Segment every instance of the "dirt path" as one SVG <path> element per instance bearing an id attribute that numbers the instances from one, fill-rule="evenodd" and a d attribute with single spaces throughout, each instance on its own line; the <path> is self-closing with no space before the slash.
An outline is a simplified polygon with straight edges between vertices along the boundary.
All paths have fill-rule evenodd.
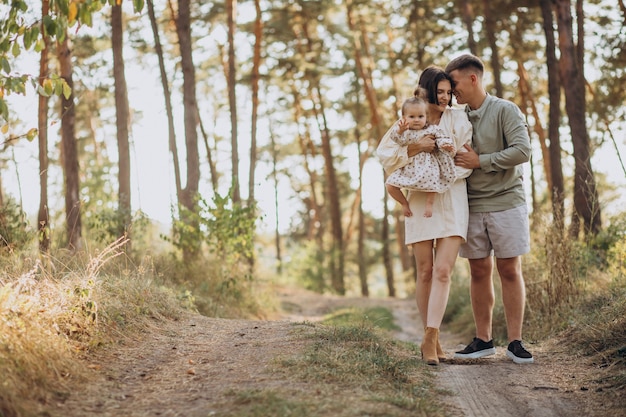
<path id="1" fill-rule="evenodd" d="M 127 342 L 124 346 L 100 353 L 91 366 L 96 370 L 97 377 L 72 394 L 64 403 L 55 405 L 48 415 L 53 417 L 120 416 L 174 416 L 197 417 L 211 415 L 214 410 L 224 410 L 232 400 L 229 396 L 229 390 L 284 387 L 286 381 L 279 375 L 268 371 L 276 357 L 296 350 L 302 341 L 294 341 L 289 335 L 293 322 L 318 321 L 326 314 L 340 307 L 356 306 L 361 307 L 384 305 L 391 309 L 401 330 L 395 336 L 404 341 L 421 342 L 422 332 L 417 311 L 412 300 L 347 298 L 325 296 L 299 291 L 283 290 L 280 295 L 286 313 L 276 320 L 260 321 L 216 319 L 193 315 L 154 329 Z M 495 358 L 462 363 L 450 361 L 434 369 L 439 386 L 451 392 L 446 401 L 458 416 L 538 417 L 561 416 L 601 416 L 607 413 L 593 406 L 592 392 L 577 385 L 577 379 L 585 369 L 557 359 L 537 347 L 532 347 L 537 359 L 534 365 L 514 365 L 504 354 L 500 347 Z M 444 332 L 441 343 L 449 355 L 458 347 L 460 340 Z"/>

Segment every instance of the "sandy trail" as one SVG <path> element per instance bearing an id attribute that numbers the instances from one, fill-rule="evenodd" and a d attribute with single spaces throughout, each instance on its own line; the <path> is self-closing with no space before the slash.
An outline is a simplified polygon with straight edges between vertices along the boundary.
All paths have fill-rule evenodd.
<path id="1" fill-rule="evenodd" d="M 285 379 L 268 371 L 276 357 L 303 347 L 289 335 L 294 322 L 317 321 L 338 308 L 384 306 L 392 310 L 400 329 L 394 336 L 400 340 L 420 343 L 423 333 L 414 300 L 357 298 L 325 296 L 304 291 L 284 289 L 279 294 L 285 313 L 274 319 L 261 321 L 216 319 L 191 314 L 176 322 L 156 323 L 154 328 L 128 340 L 122 345 L 109 347 L 91 358 L 89 366 L 96 369 L 93 378 L 71 392 L 66 400 L 47 409 L 45 415 L 52 417 L 122 416 L 127 417 L 159 416 L 204 417 L 217 410 L 227 409 L 232 402 L 229 392 L 249 388 L 285 388 Z M 482 417 L 614 416 L 615 412 L 597 406 L 599 396 L 592 390 L 579 386 L 586 368 L 578 362 L 542 350 L 539 346 L 530 346 L 537 361 L 531 365 L 515 365 L 506 356 L 500 346 L 496 355 L 488 359 L 461 362 L 450 360 L 433 369 L 439 387 L 451 393 L 441 399 L 450 406 L 453 416 Z M 450 357 L 463 341 L 453 335 L 444 332 L 441 337 L 442 345 Z"/>

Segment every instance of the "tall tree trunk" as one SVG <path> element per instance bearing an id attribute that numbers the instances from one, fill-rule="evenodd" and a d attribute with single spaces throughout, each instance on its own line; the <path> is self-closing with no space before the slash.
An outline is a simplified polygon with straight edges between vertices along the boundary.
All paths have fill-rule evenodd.
<path id="1" fill-rule="evenodd" d="M 310 72 L 307 76 L 309 83 L 310 100 L 313 104 L 312 109 L 320 132 L 322 144 L 322 154 L 324 161 L 324 168 L 326 180 L 325 197 L 325 204 L 329 211 L 331 222 L 332 241 L 330 255 L 331 286 L 335 292 L 341 295 L 345 295 L 344 272 L 344 265 L 345 255 L 343 249 L 343 233 L 341 221 L 341 212 L 339 194 L 332 150 L 330 132 L 327 121 L 325 108 L 318 75 Z M 305 18 L 300 25 L 293 28 L 296 38 L 301 39 L 302 56 L 308 56 L 310 60 L 314 59 L 313 42 L 308 31 L 308 23 Z"/>
<path id="2" fill-rule="evenodd" d="M 355 140 L 357 147 L 359 162 L 359 184 L 357 196 L 358 200 L 358 227 L 357 250 L 357 254 L 359 277 L 361 291 L 361 295 L 364 297 L 369 297 L 369 290 L 367 282 L 367 263 L 365 257 L 365 226 L 363 206 L 362 202 L 363 178 L 363 169 L 364 161 L 361 149 L 361 142 L 359 128 L 360 123 L 358 123 L 354 130 L 355 132 Z M 359 103 L 357 97 L 357 109 Z"/>
<path id="3" fill-rule="evenodd" d="M 272 169 L 272 177 L 274 184 L 274 198 L 275 220 L 274 236 L 276 255 L 276 273 L 281 276 L 282 272 L 282 262 L 281 241 L 281 237 L 279 227 L 279 221 L 280 217 L 279 208 L 279 185 L 277 172 L 278 158 L 278 147 L 276 143 L 270 119 L 269 134 L 271 143 Z"/>
<path id="4" fill-rule="evenodd" d="M 333 242 L 331 250 L 331 272 L 332 270 L 331 283 L 334 291 L 341 295 L 345 295 L 344 271 L 343 231 L 341 221 L 341 216 L 340 201 L 331 143 L 331 139 L 320 89 L 316 85 L 314 100 L 314 109 L 320 130 L 322 143 L 322 154 L 324 158 L 324 164 L 326 180 L 327 184 L 326 189 L 326 202 L 330 212 L 332 230 Z"/>
<path id="5" fill-rule="evenodd" d="M 62 42 L 57 44 L 57 51 L 60 70 L 60 75 L 72 90 L 70 97 L 61 96 L 61 131 L 62 161 L 63 165 L 67 239 L 67 247 L 72 251 L 81 251 L 83 246 L 82 237 L 81 204 L 79 194 L 80 190 L 79 179 L 79 165 L 75 132 L 75 113 L 71 56 L 70 41 L 68 33 Z"/>
<path id="6" fill-rule="evenodd" d="M 474 35 L 473 26 L 474 17 L 473 8 L 470 0 L 461 0 L 461 9 L 462 19 L 465 25 L 467 31 L 468 37 L 468 47 L 471 53 L 478 56 L 478 50 Z"/>
<path id="7" fill-rule="evenodd" d="M 556 56 L 556 49 L 553 18 L 552 11 L 552 4 L 553 0 L 540 0 L 543 20 L 543 27 L 546 39 L 546 60 L 548 76 L 549 108 L 549 113 L 548 136 L 550 140 L 549 148 L 550 162 L 550 171 L 546 173 L 550 178 L 550 182 L 551 186 L 550 191 L 552 201 L 553 221 L 559 232 L 564 231 L 564 182 L 562 168 L 560 137 L 559 130 L 561 114 L 560 106 L 561 96 L 560 80 L 559 76 L 558 63 Z"/>
<path id="8" fill-rule="evenodd" d="M 383 134 L 381 131 L 381 117 L 379 113 L 379 108 L 373 83 L 371 74 L 368 70 L 368 66 L 363 64 L 363 60 L 368 60 L 368 53 L 367 49 L 363 48 L 361 39 L 367 38 L 367 29 L 363 25 L 359 25 L 362 30 L 359 30 L 356 25 L 352 1 L 346 2 L 347 12 L 347 16 L 348 28 L 352 34 L 352 38 L 354 49 L 354 56 L 357 73 L 361 80 L 370 112 L 370 120 L 371 128 L 375 138 L 380 139 Z"/>
<path id="9" fill-rule="evenodd" d="M 198 112 L 197 116 L 200 129 L 205 147 L 205 151 L 207 156 L 207 162 L 209 166 L 211 177 L 211 183 L 214 191 L 216 192 L 218 189 L 219 175 L 218 176 L 216 165 L 213 156 L 213 151 L 209 143 L 209 137 L 204 127 L 204 125 L 200 116 L 200 112 L 198 107 Z M 217 125 L 217 121 L 214 119 L 214 125 Z M 215 119 L 218 117 L 216 112 Z"/>
<path id="10" fill-rule="evenodd" d="M 40 94 L 38 98 L 38 133 L 39 155 L 40 183 L 40 196 L 38 216 L 38 225 L 39 251 L 42 253 L 48 253 L 50 248 L 50 231 L 48 201 L 48 168 L 49 164 L 48 151 L 48 105 L 49 101 L 47 97 Z M 43 84 L 44 79 L 48 78 L 48 66 L 50 39 L 45 35 L 42 22 L 42 27 L 41 31 L 43 38 L 44 46 L 40 54 L 39 83 Z M 48 16 L 49 12 L 49 0 L 42 0 L 42 17 Z"/>
<path id="11" fill-rule="evenodd" d="M 369 49 L 365 46 L 369 45 L 368 29 L 363 19 L 359 16 L 357 29 L 356 18 L 357 11 L 354 8 L 354 3 L 350 1 L 346 3 L 348 27 L 352 34 L 352 38 L 354 49 L 354 56 L 357 74 L 361 81 L 370 112 L 371 137 L 377 141 L 383 136 L 382 125 L 382 118 L 379 112 L 379 107 L 373 83 L 371 71 L 371 67 L 363 63 L 372 61 L 369 53 Z M 386 264 L 385 263 L 387 278 L 389 296 L 395 296 L 395 289 L 392 263 L 390 253 L 388 253 L 390 262 Z M 389 235 L 383 237 L 387 251 L 389 252 Z M 383 231 L 389 231 L 389 224 Z M 361 285 L 367 285 L 362 280 Z M 359 163 L 362 169 L 363 162 Z M 361 210 L 361 202 L 359 202 L 359 207 Z M 388 222 L 387 217 L 383 221 Z"/>
<path id="12" fill-rule="evenodd" d="M 250 158 L 248 204 L 250 207 L 255 201 L 255 176 L 257 157 L 257 127 L 259 100 L 259 83 L 260 75 L 259 73 L 261 61 L 261 52 L 263 33 L 263 26 L 262 13 L 260 5 L 260 0 L 254 0 L 256 15 L 254 26 L 255 41 L 253 51 L 253 63 L 251 75 L 252 104 L 251 127 L 251 141 Z"/>
<path id="13" fill-rule="evenodd" d="M 236 0 L 226 0 L 228 49 L 228 66 L 227 79 L 231 126 L 231 147 L 232 175 L 232 201 L 237 204 L 241 202 L 240 192 L 239 169 L 238 143 L 237 120 L 236 93 L 236 76 L 235 63 L 234 40 L 235 29 Z"/>
<path id="14" fill-rule="evenodd" d="M 187 180 L 186 185 L 181 194 L 182 198 L 180 202 L 189 212 L 183 216 L 183 222 L 195 230 L 199 227 L 194 215 L 198 212 L 198 194 L 200 174 L 197 126 L 197 105 L 195 71 L 192 55 L 190 0 L 179 0 L 179 7 L 176 25 L 179 43 L 183 76 L 183 93 L 185 140 L 187 156 Z M 200 247 L 200 242 L 187 242 L 183 255 L 185 259 L 191 260 L 197 257 Z"/>
<path id="15" fill-rule="evenodd" d="M 405 224 L 403 218 L 399 215 L 399 211 L 396 210 L 394 214 L 395 221 L 396 243 L 403 271 L 405 272 L 414 269 L 412 276 L 416 276 L 414 257 L 405 243 Z M 386 31 L 387 35 L 387 50 L 389 54 L 388 62 L 393 63 L 398 62 L 393 49 L 392 43 L 395 39 L 391 30 L 387 27 Z M 402 69 L 393 64 L 391 66 L 391 78 L 392 86 L 390 92 L 391 96 L 397 97 L 399 89 L 396 73 Z M 391 265 L 385 265 L 385 269 L 388 282 L 394 282 L 393 273 L 393 269 Z M 399 115 L 401 102 L 399 100 L 395 100 L 392 107 L 394 116 Z M 390 245 L 389 236 L 386 236 L 382 241 L 383 245 Z M 388 196 L 385 190 L 384 195 L 383 204 L 388 204 Z M 388 218 L 384 218 L 382 222 L 388 222 Z M 383 178 L 386 179 L 386 173 L 383 173 Z M 387 227 L 387 231 L 390 229 Z"/>
<path id="16" fill-rule="evenodd" d="M 489 0 L 483 0 L 483 9 L 485 21 L 485 28 L 488 41 L 491 51 L 490 62 L 494 79 L 495 91 L 495 95 L 499 97 L 503 97 L 503 88 L 501 80 L 501 73 L 499 53 L 496 38 L 496 27 Z"/>
<path id="17" fill-rule="evenodd" d="M 310 210 L 307 212 L 313 212 L 313 218 L 310 219 L 307 231 L 307 239 L 315 239 L 321 252 L 324 246 L 323 243 L 324 223 L 321 218 L 322 205 L 319 201 L 317 188 L 318 180 L 316 173 L 311 167 L 309 161 L 311 159 L 315 159 L 316 155 L 316 150 L 311 141 L 307 125 L 304 126 L 307 130 L 298 133 L 297 137 L 299 142 L 304 161 L 303 166 L 308 176 L 310 187 Z M 303 114 L 300 99 L 300 95 L 293 85 L 292 87 L 294 120 L 300 120 Z"/>
<path id="18" fill-rule="evenodd" d="M 180 165 L 177 147 L 173 113 L 171 101 L 171 94 L 164 62 L 163 49 L 161 44 L 159 32 L 155 14 L 153 0 L 147 0 L 147 5 L 148 13 L 155 42 L 155 50 L 157 55 L 165 105 L 168 128 L 168 137 L 169 149 L 172 155 L 175 178 L 176 193 L 179 203 L 182 197 L 182 186 L 180 169 Z"/>
<path id="19" fill-rule="evenodd" d="M 118 212 L 122 223 L 118 232 L 118 236 L 126 236 L 130 238 L 131 214 L 131 190 L 130 167 L 129 123 L 130 119 L 127 86 L 125 76 L 125 66 L 123 54 L 123 37 L 124 31 L 122 19 L 122 9 L 121 3 L 112 5 L 111 18 L 111 25 L 112 33 L 111 37 L 113 57 L 113 69 L 115 92 L 115 103 L 119 170 L 118 177 L 119 184 L 118 199 Z M 130 239 L 126 246 L 130 251 Z"/>
<path id="20" fill-rule="evenodd" d="M 589 137 L 585 122 L 586 118 L 585 87 L 584 76 L 581 71 L 573 38 L 571 7 L 571 0 L 556 0 L 556 5 L 559 37 L 560 61 L 560 74 L 565 93 L 566 107 L 573 142 L 575 165 L 574 192 L 574 203 L 577 214 L 582 218 L 586 236 L 597 234 L 601 228 L 601 210 L 594 175 L 591 167 Z"/>

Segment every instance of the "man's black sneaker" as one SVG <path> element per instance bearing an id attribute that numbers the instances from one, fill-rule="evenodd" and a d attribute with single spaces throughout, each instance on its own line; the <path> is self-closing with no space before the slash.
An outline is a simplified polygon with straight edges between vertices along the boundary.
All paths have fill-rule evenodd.
<path id="1" fill-rule="evenodd" d="M 531 353 L 526 350 L 520 340 L 513 340 L 508 346 L 506 353 L 508 357 L 512 359 L 514 363 L 520 364 L 533 363 L 534 359 Z"/>
<path id="2" fill-rule="evenodd" d="M 474 359 L 481 358 L 487 356 L 494 355 L 496 351 L 493 345 L 493 340 L 486 342 L 478 338 L 474 337 L 473 341 L 462 350 L 455 352 L 454 358 L 461 359 Z"/>

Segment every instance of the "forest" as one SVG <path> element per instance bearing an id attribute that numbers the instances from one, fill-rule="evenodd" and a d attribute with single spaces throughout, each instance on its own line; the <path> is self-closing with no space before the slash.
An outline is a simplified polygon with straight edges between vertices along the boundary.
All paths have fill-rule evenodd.
<path id="1" fill-rule="evenodd" d="M 467 51 L 482 57 L 488 67 L 488 93 L 515 101 L 527 117 L 534 149 L 527 185 L 534 220 L 547 216 L 571 238 L 587 242 L 611 224 L 608 214 L 626 175 L 621 155 L 624 148 L 624 3 L 611 1 L 449 2 L 404 2 L 334 1 L 207 3 L 72 1 L 43 1 L 40 9 L 19 0 L 4 4 L 0 106 L 4 139 L 4 180 L 1 204 L 15 220 L 3 235 L 5 248 L 11 250 L 27 243 L 25 227 L 36 229 L 40 250 L 46 252 L 53 246 L 81 251 L 85 239 L 109 243 L 124 235 L 133 242 L 150 217 L 139 201 L 140 183 L 153 183 L 141 197 L 157 204 L 173 226 L 168 239 L 186 257 L 194 258 L 217 233 L 211 233 L 217 213 L 232 216 L 227 229 L 241 228 L 239 246 L 253 262 L 255 234 L 274 234 L 274 262 L 280 269 L 286 251 L 316 243 L 308 255 L 319 269 L 306 271 L 313 287 L 342 293 L 358 287 L 366 295 L 368 270 L 377 264 L 384 265 L 389 294 L 394 294 L 394 259 L 399 258 L 402 271 L 411 270 L 410 256 L 401 243 L 402 219 L 382 187 L 382 172 L 372 150 L 397 116 L 399 103 L 412 92 L 421 70 L 429 65 L 443 66 L 454 56 Z M 25 194 L 39 205 L 36 221 L 23 216 Z M 603 148 L 609 150 L 599 171 L 592 166 L 594 154 Z M 20 163 L 39 174 L 22 184 Z M 243 218 L 266 218 L 263 229 Z M 160 173 L 142 170 L 158 165 Z"/>
<path id="2" fill-rule="evenodd" d="M 579 340 L 594 340 L 586 347 L 613 365 L 618 388 L 626 386 L 624 351 L 624 311 L 626 264 L 626 167 L 626 3 L 622 0 L 449 0 L 358 0 L 220 1 L 160 0 L 2 0 L 0 7 L 0 265 L 0 335 L 13 333 L 28 319 L 58 333 L 31 329 L 23 337 L 47 337 L 46 343 L 33 341 L 24 357 L 5 355 L 13 346 L 0 340 L 0 371 L 18 388 L 0 396 L 0 406 L 43 381 L 41 391 L 54 386 L 58 373 L 23 375 L 24 364 L 48 358 L 59 334 L 78 351 L 88 351 L 140 316 L 158 316 L 175 304 L 211 317 L 265 317 L 272 304 L 265 298 L 275 282 L 296 284 L 315 292 L 366 297 L 404 297 L 413 290 L 414 260 L 404 243 L 402 211 L 385 192 L 383 169 L 374 152 L 381 138 L 398 117 L 401 102 L 412 94 L 422 70 L 433 64 L 443 68 L 453 57 L 470 52 L 485 62 L 487 93 L 515 102 L 528 121 L 533 154 L 524 171 L 533 249 L 524 259 L 530 335 L 535 341 L 567 328 L 576 318 L 603 322 Z M 467 266 L 459 259 L 446 322 L 468 327 Z M 505 322 L 495 322 L 494 337 L 504 337 Z"/>

